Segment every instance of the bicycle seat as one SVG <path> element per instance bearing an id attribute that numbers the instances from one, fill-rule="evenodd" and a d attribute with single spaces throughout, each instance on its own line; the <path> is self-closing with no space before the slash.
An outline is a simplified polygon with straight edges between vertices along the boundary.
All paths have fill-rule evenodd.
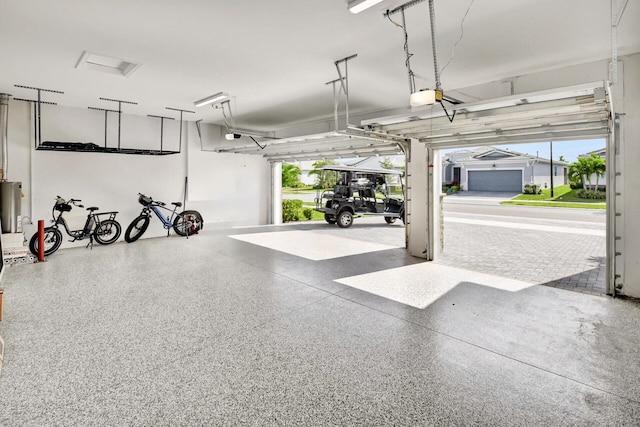
<path id="1" fill-rule="evenodd" d="M 99 210 L 99 208 L 97 207 L 89 207 L 85 209 L 91 212 L 96 211 L 94 210 Z"/>
<path id="2" fill-rule="evenodd" d="M 171 204 L 176 206 L 177 207 L 181 207 L 182 205 L 182 203 L 180 202 L 172 202 Z"/>

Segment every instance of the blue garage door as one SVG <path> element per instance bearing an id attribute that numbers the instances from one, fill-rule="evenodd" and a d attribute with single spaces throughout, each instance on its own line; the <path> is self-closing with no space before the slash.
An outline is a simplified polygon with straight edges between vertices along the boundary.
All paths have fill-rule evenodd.
<path id="1" fill-rule="evenodd" d="M 488 171 L 468 171 L 468 191 L 483 191 L 506 192 L 522 192 L 522 170 L 492 170 Z"/>

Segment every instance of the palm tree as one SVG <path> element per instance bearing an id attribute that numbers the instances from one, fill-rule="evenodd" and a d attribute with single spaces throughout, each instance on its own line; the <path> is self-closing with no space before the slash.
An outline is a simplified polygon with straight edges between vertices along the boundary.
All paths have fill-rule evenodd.
<path id="1" fill-rule="evenodd" d="M 599 179 L 605 175 L 606 169 L 606 160 L 594 153 L 592 153 L 589 159 L 591 163 L 592 174 L 596 174 L 596 181 L 595 190 L 598 190 L 599 186 Z"/>
<path id="2" fill-rule="evenodd" d="M 579 158 L 576 162 L 572 163 L 569 167 L 568 175 L 571 181 L 578 183 L 582 183 L 583 187 L 587 190 L 597 190 L 599 186 L 599 180 L 604 174 L 606 170 L 606 164 L 605 160 L 596 154 L 592 153 L 589 158 L 583 157 Z M 592 184 L 592 176 L 596 175 L 596 182 L 594 187 Z"/>
<path id="3" fill-rule="evenodd" d="M 588 189 L 586 184 L 589 179 L 589 187 L 591 184 L 590 179 L 591 171 L 589 159 L 585 158 L 578 158 L 578 160 L 570 165 L 569 168 L 568 175 L 571 181 L 581 184 L 583 188 Z"/>
<path id="4" fill-rule="evenodd" d="M 336 183 L 337 179 L 337 174 L 335 171 L 325 170 L 319 169 L 323 166 L 330 165 L 336 165 L 341 164 L 337 161 L 332 159 L 325 159 L 323 160 L 319 160 L 313 163 L 313 169 L 308 172 L 309 175 L 317 175 L 317 182 L 318 188 L 329 188 L 333 187 Z"/>
<path id="5" fill-rule="evenodd" d="M 379 163 L 382 168 L 387 169 L 394 169 L 394 166 L 390 158 L 388 157 L 384 157 L 383 160 L 380 160 Z"/>

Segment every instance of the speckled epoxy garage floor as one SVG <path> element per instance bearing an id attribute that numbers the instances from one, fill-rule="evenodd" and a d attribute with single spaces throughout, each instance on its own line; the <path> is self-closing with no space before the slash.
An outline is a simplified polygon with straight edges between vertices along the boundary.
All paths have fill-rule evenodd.
<path id="1" fill-rule="evenodd" d="M 421 262 L 398 247 L 404 228 L 360 220 L 346 231 L 320 223 L 231 230 L 207 230 L 188 240 L 176 237 L 147 239 L 131 244 L 60 250 L 45 263 L 10 267 L 5 270 L 4 318 L 0 330 L 6 344 L 4 366 L 0 382 L 0 426 L 138 425 L 151 426 L 202 425 L 557 425 L 640 425 L 640 307 L 635 302 L 588 295 Z"/>

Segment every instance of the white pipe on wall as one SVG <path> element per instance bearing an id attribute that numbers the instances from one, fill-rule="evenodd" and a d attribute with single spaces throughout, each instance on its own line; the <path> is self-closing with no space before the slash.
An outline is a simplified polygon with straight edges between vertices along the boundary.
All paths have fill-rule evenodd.
<path id="1" fill-rule="evenodd" d="M 0 97 L 0 154 L 1 158 L 0 177 L 0 181 L 5 181 L 7 177 L 8 161 L 8 103 L 10 95 L 1 92 Z"/>

